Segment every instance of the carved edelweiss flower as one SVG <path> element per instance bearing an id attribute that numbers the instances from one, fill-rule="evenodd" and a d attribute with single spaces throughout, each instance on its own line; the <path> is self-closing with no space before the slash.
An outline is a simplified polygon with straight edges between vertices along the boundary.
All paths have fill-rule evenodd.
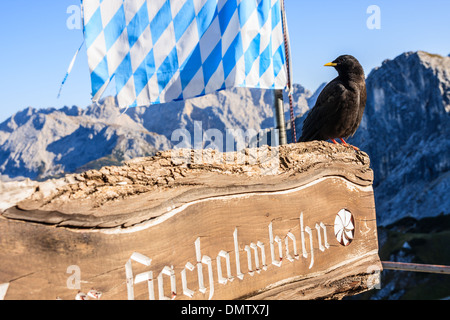
<path id="1" fill-rule="evenodd" d="M 345 246 L 349 245 L 354 238 L 354 220 L 352 215 L 347 209 L 341 209 L 336 216 L 334 224 L 334 232 L 337 240 L 341 245 Z"/>

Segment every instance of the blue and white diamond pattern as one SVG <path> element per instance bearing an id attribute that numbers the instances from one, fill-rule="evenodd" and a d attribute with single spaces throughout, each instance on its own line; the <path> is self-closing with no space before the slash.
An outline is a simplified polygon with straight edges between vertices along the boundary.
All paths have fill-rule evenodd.
<path id="1" fill-rule="evenodd" d="M 84 24 L 84 32 L 91 75 L 93 101 L 97 101 L 114 77 L 118 100 L 121 107 L 153 104 L 186 99 L 237 86 L 272 89 L 282 89 L 286 87 L 287 79 L 284 42 L 280 0 L 82 0 Z"/>

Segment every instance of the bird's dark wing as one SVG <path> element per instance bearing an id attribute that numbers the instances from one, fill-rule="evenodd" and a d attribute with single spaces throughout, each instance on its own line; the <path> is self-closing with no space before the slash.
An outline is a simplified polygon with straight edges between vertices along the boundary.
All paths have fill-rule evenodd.
<path id="1" fill-rule="evenodd" d="M 361 122 L 365 108 L 367 97 L 367 95 L 365 83 L 362 83 L 360 95 L 360 97 L 358 109 L 358 114 L 353 127 L 350 133 L 350 136 L 353 136 L 357 130 Z"/>
<path id="2" fill-rule="evenodd" d="M 344 85 L 341 84 L 337 78 L 327 84 L 319 95 L 315 105 L 309 112 L 308 116 L 304 121 L 302 132 L 302 137 L 298 140 L 302 142 L 316 140 L 325 140 L 330 138 L 326 136 L 328 126 L 332 125 L 332 120 L 338 111 L 340 103 L 345 98 L 347 91 Z"/>

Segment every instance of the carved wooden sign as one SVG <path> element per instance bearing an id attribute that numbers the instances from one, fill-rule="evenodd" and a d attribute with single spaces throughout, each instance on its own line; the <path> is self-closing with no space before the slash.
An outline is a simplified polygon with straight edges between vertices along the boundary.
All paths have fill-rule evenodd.
<path id="1" fill-rule="evenodd" d="M 85 298 L 79 291 L 86 293 L 86 297 L 108 299 L 290 299 L 337 298 L 369 289 L 373 284 L 373 273 L 382 269 L 379 260 L 374 202 L 367 156 L 356 157 L 351 151 L 338 148 L 331 150 L 338 160 L 327 162 L 314 162 L 314 154 L 326 144 L 310 145 L 314 148 L 302 151 L 286 147 L 280 156 L 289 156 L 294 165 L 282 168 L 276 176 L 257 176 L 230 174 L 198 168 L 187 168 L 171 187 L 154 184 L 152 190 L 98 204 L 99 197 L 109 188 L 125 187 L 124 182 L 105 183 L 97 188 L 98 193 L 91 192 L 92 198 L 77 195 L 73 181 L 49 197 L 38 194 L 3 212 L 0 224 L 0 284 L 4 283 L 4 299 L 64 299 Z M 128 165 L 126 171 L 163 163 L 164 153 L 147 163 L 137 162 Z M 315 163 L 314 168 L 299 173 L 298 166 L 306 164 L 295 160 L 299 155 Z M 53 210 L 62 206 L 59 200 L 66 202 L 65 212 Z M 71 190 L 72 197 L 64 198 L 64 190 Z M 132 217 L 139 220 L 127 225 Z M 345 162 L 351 158 L 353 163 Z"/>

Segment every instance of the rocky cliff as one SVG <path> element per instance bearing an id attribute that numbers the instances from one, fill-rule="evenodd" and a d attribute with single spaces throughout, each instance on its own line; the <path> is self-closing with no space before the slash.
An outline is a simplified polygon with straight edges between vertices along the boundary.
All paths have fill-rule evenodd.
<path id="1" fill-rule="evenodd" d="M 405 217 L 419 218 L 449 213 L 450 203 L 448 192 L 450 185 L 450 58 L 419 51 L 405 53 L 392 60 L 387 60 L 379 67 L 371 71 L 366 80 L 368 100 L 362 122 L 354 137 L 350 138 L 349 142 L 359 147 L 369 154 L 375 175 L 374 182 L 378 221 L 379 225 L 386 225 Z M 296 118 L 297 131 L 301 131 L 302 124 L 306 114 Z"/>
<path id="2" fill-rule="evenodd" d="M 371 156 L 372 166 L 375 173 L 374 187 L 376 191 L 377 213 L 383 224 L 391 223 L 405 216 L 417 218 L 450 213 L 450 200 L 448 193 L 450 186 L 450 58 L 418 51 L 406 53 L 393 60 L 383 62 L 382 66 L 373 70 L 367 78 L 368 100 L 363 120 L 360 128 L 352 140 L 354 144 L 358 145 Z"/>
<path id="3" fill-rule="evenodd" d="M 107 98 L 99 105 L 92 105 L 84 110 L 77 107 L 70 108 L 37 110 L 30 107 L 14 115 L 0 125 L 0 170 L 3 180 L 14 178 L 44 179 L 89 168 L 99 168 L 104 165 L 111 164 L 117 164 L 135 157 L 154 154 L 157 150 L 168 149 L 170 144 L 167 138 L 147 130 L 141 125 L 133 121 L 126 115 L 122 115 L 115 106 L 115 99 Z"/>
<path id="4" fill-rule="evenodd" d="M 105 165 L 114 165 L 133 158 L 152 155 L 159 151 L 169 149 L 177 145 L 177 141 L 171 141 L 174 130 L 181 129 L 193 134 L 195 125 L 199 126 L 202 134 L 210 129 L 216 129 L 223 133 L 227 129 L 253 130 L 257 132 L 274 126 L 273 91 L 241 88 L 237 88 L 182 102 L 176 102 L 153 106 L 128 109 L 125 113 L 118 109 L 114 98 L 109 97 L 84 109 L 75 106 L 71 108 L 37 110 L 30 107 L 15 114 L 0 125 L 0 176 L 2 181 L 27 178 L 41 180 L 90 169 L 98 169 Z M 295 114 L 303 114 L 308 108 L 307 99 L 311 96 L 310 92 L 297 84 L 294 88 Z M 288 110 L 285 117 L 289 117 Z"/>

